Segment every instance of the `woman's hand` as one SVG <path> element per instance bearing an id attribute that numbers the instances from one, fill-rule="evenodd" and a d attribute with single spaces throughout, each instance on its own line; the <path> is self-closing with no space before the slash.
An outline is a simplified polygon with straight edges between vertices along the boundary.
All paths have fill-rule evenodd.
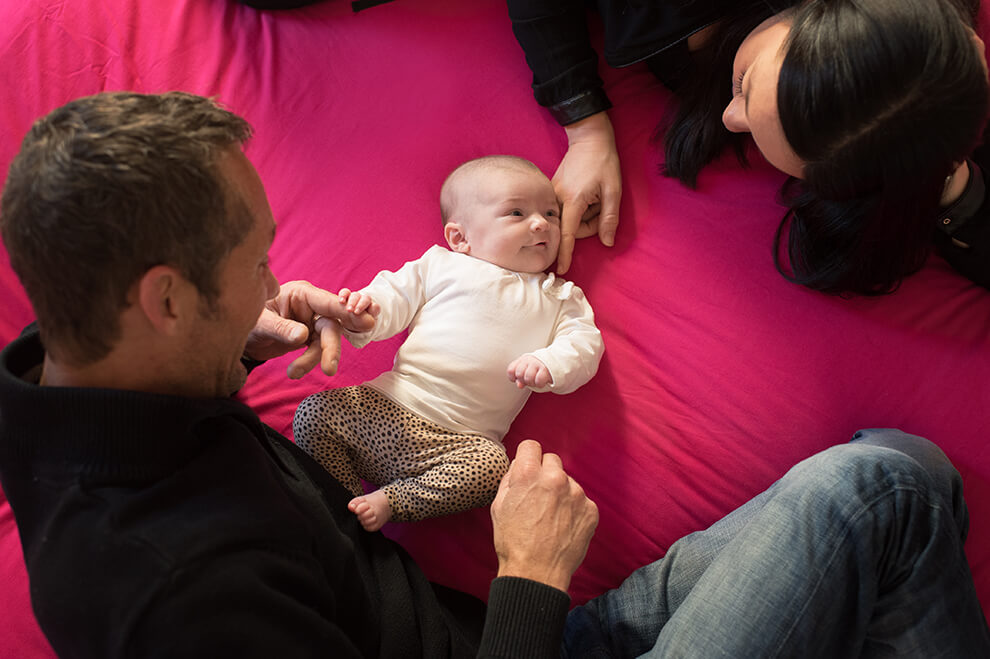
<path id="1" fill-rule="evenodd" d="M 568 137 L 568 149 L 552 179 L 557 196 L 561 204 L 561 237 L 557 260 L 557 273 L 563 275 L 570 267 L 575 240 L 597 234 L 604 245 L 612 246 L 619 221 L 618 214 L 621 195 L 621 171 L 612 126 L 604 110 L 564 127 Z"/>

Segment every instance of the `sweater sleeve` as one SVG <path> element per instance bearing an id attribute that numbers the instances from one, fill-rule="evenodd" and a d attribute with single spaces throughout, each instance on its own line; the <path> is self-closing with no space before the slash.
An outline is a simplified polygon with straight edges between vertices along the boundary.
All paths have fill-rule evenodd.
<path id="1" fill-rule="evenodd" d="M 559 657 L 564 623 L 571 599 L 563 591 L 531 580 L 513 577 L 499 577 L 493 581 L 490 589 L 487 613 L 478 657 L 486 658 L 517 658 L 534 659 Z"/>
<path id="2" fill-rule="evenodd" d="M 525 54 L 526 60 L 533 74 L 533 91 L 537 102 L 548 109 L 560 124 L 566 125 L 612 107 L 598 73 L 598 56 L 591 44 L 587 26 L 587 4 L 579 0 L 507 0 L 513 31 Z"/>
<path id="3" fill-rule="evenodd" d="M 546 365 L 552 375 L 552 382 L 548 387 L 532 389 L 537 392 L 551 391 L 560 394 L 571 393 L 586 383 L 596 374 L 604 349 L 601 333 L 594 324 L 594 312 L 580 288 L 574 286 L 569 297 L 563 301 L 558 316 L 552 342 L 549 346 L 530 353 Z"/>
<path id="4" fill-rule="evenodd" d="M 423 257 L 406 263 L 397 271 L 381 271 L 375 277 L 361 292 L 368 294 L 381 306 L 381 312 L 373 328 L 365 332 L 356 332 L 344 331 L 344 335 L 354 347 L 361 348 L 371 342 L 388 339 L 406 329 L 415 317 L 426 300 L 426 291 L 425 278 L 430 258 L 429 251 Z"/>

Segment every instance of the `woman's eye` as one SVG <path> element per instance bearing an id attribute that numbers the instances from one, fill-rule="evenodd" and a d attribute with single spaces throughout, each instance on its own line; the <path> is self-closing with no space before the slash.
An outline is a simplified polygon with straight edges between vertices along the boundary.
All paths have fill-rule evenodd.
<path id="1" fill-rule="evenodd" d="M 733 95 L 738 96 L 742 94 L 742 85 L 745 74 L 745 71 L 741 71 L 738 75 L 733 81 Z"/>

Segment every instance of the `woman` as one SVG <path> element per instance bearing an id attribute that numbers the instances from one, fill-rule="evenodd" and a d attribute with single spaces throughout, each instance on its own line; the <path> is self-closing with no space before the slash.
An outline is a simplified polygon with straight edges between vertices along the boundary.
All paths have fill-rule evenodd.
<path id="1" fill-rule="evenodd" d="M 603 0 L 604 50 L 610 65 L 625 65 L 644 60 L 663 82 L 677 89 L 680 103 L 664 124 L 665 173 L 693 186 L 700 169 L 731 144 L 744 162 L 741 134 L 749 131 L 769 162 L 790 175 L 780 199 L 788 208 L 777 232 L 777 266 L 791 280 L 821 291 L 872 294 L 894 291 L 903 278 L 920 268 L 934 241 L 957 270 L 990 288 L 990 208 L 983 209 L 983 179 L 970 155 L 980 140 L 989 101 L 983 46 L 970 27 L 978 4 L 961 0 L 846 0 L 614 3 Z M 581 237 L 596 234 L 610 245 L 617 225 L 621 178 L 612 129 L 605 112 L 610 106 L 596 72 L 597 57 L 589 45 L 582 2 L 508 0 L 514 30 L 533 72 L 535 97 L 564 125 L 570 145 L 553 179 L 563 206 L 563 230 Z M 562 240 L 558 271 L 569 268 L 573 240 Z"/>

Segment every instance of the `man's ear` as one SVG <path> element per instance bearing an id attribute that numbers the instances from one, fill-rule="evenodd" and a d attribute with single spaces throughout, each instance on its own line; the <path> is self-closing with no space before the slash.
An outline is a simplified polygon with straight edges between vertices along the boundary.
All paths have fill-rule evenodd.
<path id="1" fill-rule="evenodd" d="M 444 227 L 444 236 L 449 246 L 452 251 L 466 254 L 470 254 L 470 246 L 466 236 L 460 224 L 453 222 L 448 222 Z"/>
<path id="2" fill-rule="evenodd" d="M 147 320 L 157 331 L 167 334 L 173 334 L 190 313 L 196 313 L 198 298 L 195 287 L 189 282 L 172 266 L 160 265 L 151 268 L 136 282 L 137 303 Z"/>

